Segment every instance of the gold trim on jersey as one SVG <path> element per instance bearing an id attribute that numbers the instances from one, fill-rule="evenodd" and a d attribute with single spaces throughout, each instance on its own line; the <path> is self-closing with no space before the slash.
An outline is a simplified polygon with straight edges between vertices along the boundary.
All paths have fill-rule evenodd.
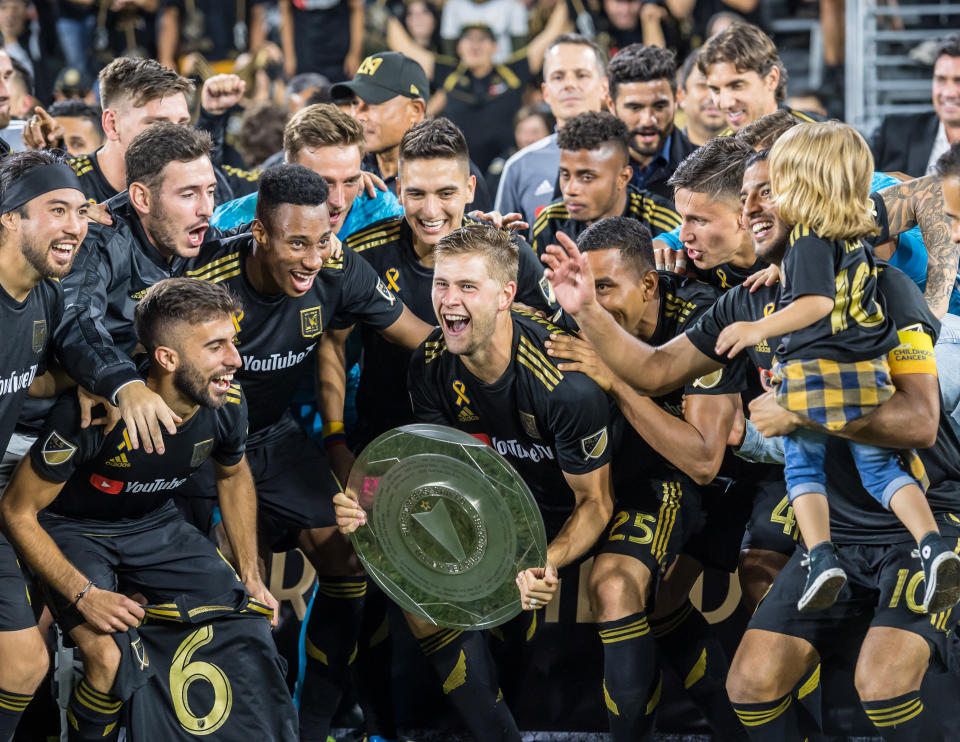
<path id="1" fill-rule="evenodd" d="M 558 201 L 547 205 L 535 219 L 532 235 L 534 239 L 542 230 L 548 220 L 552 218 L 563 219 L 570 219 L 570 214 L 564 202 Z"/>
<path id="2" fill-rule="evenodd" d="M 67 158 L 66 163 L 73 169 L 75 174 L 79 177 L 89 172 L 93 171 L 94 168 L 89 155 L 82 155 L 80 156 Z"/>
<path id="3" fill-rule="evenodd" d="M 664 297 L 665 303 L 665 317 L 677 320 L 677 324 L 681 324 L 687 320 L 692 310 L 696 309 L 697 305 L 670 293 L 665 293 Z"/>
<path id="4" fill-rule="evenodd" d="M 644 221 L 668 231 L 672 230 L 680 226 L 681 220 L 677 212 L 665 206 L 661 206 L 655 201 L 640 193 L 631 191 L 629 197 L 630 211 L 640 214 Z"/>
<path id="5" fill-rule="evenodd" d="M 240 404 L 242 397 L 241 388 L 232 382 L 231 385 L 226 392 L 226 401 L 235 404 Z"/>
<path id="6" fill-rule="evenodd" d="M 663 564 L 672 532 L 680 507 L 682 495 L 682 490 L 678 482 L 663 482 L 663 497 L 660 508 L 652 546 L 653 555 L 659 564 Z"/>
<path id="7" fill-rule="evenodd" d="M 395 241 L 400 235 L 402 227 L 405 222 L 402 218 L 393 223 L 355 233 L 347 239 L 346 245 L 357 253 Z"/>
<path id="8" fill-rule="evenodd" d="M 262 172 L 262 168 L 258 168 L 253 170 L 249 170 L 238 168 L 234 166 L 223 164 L 220 169 L 226 174 L 249 182 L 254 182 L 258 180 Z"/>
<path id="9" fill-rule="evenodd" d="M 513 312 L 522 316 L 530 320 L 534 321 L 548 329 L 551 333 L 567 335 L 567 332 L 554 324 L 549 320 L 531 312 L 514 306 L 511 308 Z"/>
<path id="10" fill-rule="evenodd" d="M 553 391 L 563 378 L 563 375 L 542 351 L 534 345 L 525 336 L 520 336 L 517 348 L 516 358 L 517 362 L 526 367 L 538 379 L 544 384 L 548 391 Z"/>
<path id="11" fill-rule="evenodd" d="M 438 341 L 427 341 L 425 344 L 425 364 L 428 364 L 443 354 L 446 350 L 446 345 L 444 340 L 440 340 Z"/>
<path id="12" fill-rule="evenodd" d="M 240 272 L 240 256 L 239 252 L 234 252 L 217 259 L 197 269 L 186 271 L 186 276 L 190 278 L 216 283 L 238 275 Z"/>

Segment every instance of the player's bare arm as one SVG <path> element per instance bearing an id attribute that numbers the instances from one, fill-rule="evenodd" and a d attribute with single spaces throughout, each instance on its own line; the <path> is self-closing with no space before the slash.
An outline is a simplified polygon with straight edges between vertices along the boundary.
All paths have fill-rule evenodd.
<path id="1" fill-rule="evenodd" d="M 128 628 L 137 626 L 144 613 L 138 604 L 123 595 L 98 588 L 65 557 L 56 544 L 38 522 L 38 513 L 54 501 L 64 485 L 43 479 L 34 470 L 29 457 L 24 457 L 0 502 L 0 507 L 5 531 L 35 571 L 49 584 L 72 602 L 90 625 L 99 632 L 124 631 Z"/>
<path id="2" fill-rule="evenodd" d="M 950 240 L 950 219 L 944 214 L 942 180 L 937 176 L 932 175 L 908 181 L 879 191 L 887 210 L 890 235 L 898 234 L 919 224 L 928 255 L 927 278 L 924 298 L 935 315 L 942 317 L 946 312 L 960 257 L 960 246 Z"/>
<path id="3" fill-rule="evenodd" d="M 218 496 L 224 524 L 243 584 L 254 599 L 272 608 L 271 625 L 277 626 L 279 605 L 264 585 L 258 568 L 256 526 L 257 501 L 254 481 L 245 456 L 236 465 L 226 466 L 215 462 Z"/>
<path id="4" fill-rule="evenodd" d="M 327 434 L 327 426 L 338 422 L 342 425 L 346 392 L 346 341 L 353 327 L 340 330 L 329 330 L 322 335 L 317 350 L 317 374 L 316 385 L 319 410 L 325 426 L 323 435 Z M 335 443 L 325 445 L 331 462 L 331 467 L 341 487 L 345 485 L 355 459 L 345 440 L 339 439 Z"/>

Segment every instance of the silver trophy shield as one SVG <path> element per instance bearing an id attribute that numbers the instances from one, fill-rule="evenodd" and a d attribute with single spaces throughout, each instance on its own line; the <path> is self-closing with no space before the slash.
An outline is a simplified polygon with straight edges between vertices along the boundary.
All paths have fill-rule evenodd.
<path id="1" fill-rule="evenodd" d="M 369 444 L 355 461 L 346 489 L 368 513 L 367 523 L 350 537 L 371 578 L 398 604 L 412 614 L 442 627 L 469 630 L 491 628 L 507 621 L 522 611 L 515 579 L 521 570 L 545 566 L 547 546 L 544 524 L 532 494 L 513 467 L 491 447 L 467 433 L 441 425 L 411 424 L 386 432 Z"/>

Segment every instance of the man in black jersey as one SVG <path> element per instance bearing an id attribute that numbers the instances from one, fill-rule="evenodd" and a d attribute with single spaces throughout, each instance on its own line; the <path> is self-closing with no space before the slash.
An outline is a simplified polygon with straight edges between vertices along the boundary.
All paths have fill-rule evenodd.
<path id="1" fill-rule="evenodd" d="M 7 156 L 0 165 L 0 322 L 5 336 L 0 353 L 0 449 L 5 451 L 29 388 L 30 394 L 53 394 L 56 385 L 47 369 L 51 354 L 51 332 L 62 314 L 63 298 L 57 279 L 65 275 L 86 232 L 86 203 L 75 176 L 57 157 L 47 153 L 30 151 Z M 0 666 L 0 740 L 11 740 L 20 717 L 46 673 L 48 664 L 46 646 L 36 626 L 34 612 L 12 545 L 0 534 Z"/>
<path id="2" fill-rule="evenodd" d="M 144 385 L 130 357 L 138 343 L 133 326 L 134 308 L 149 287 L 161 279 L 182 274 L 188 259 L 196 255 L 203 241 L 218 234 L 208 228 L 216 183 L 209 155 L 211 143 L 207 133 L 172 123 L 156 123 L 136 136 L 125 152 L 128 191 L 112 202 L 113 226 L 92 225 L 84 247 L 70 274 L 63 281 L 66 308 L 63 320 L 55 330 L 55 341 L 70 376 L 97 395 L 119 406 L 135 449 L 142 443 L 146 452 L 164 452 L 160 426 L 172 435 L 176 430 L 176 416 L 162 400 Z"/>
<path id="3" fill-rule="evenodd" d="M 594 358 L 578 367 L 612 396 L 630 425 L 615 449 L 612 463 L 618 511 L 591 570 L 589 586 L 594 613 L 603 627 L 600 631 L 604 652 L 604 690 L 613 739 L 634 740 L 645 738 L 652 731 L 655 688 L 658 671 L 653 640 L 678 674 L 720 739 L 746 739 L 723 688 L 728 663 L 719 642 L 711 636 L 706 621 L 685 597 L 702 569 L 701 562 L 715 560 L 707 544 L 722 537 L 716 524 L 706 523 L 701 501 L 712 496 L 698 487 L 712 482 L 721 467 L 736 407 L 740 383 L 722 370 L 655 399 L 639 395 Z M 717 299 L 719 291 L 698 281 L 655 270 L 649 230 L 635 220 L 611 216 L 592 225 L 579 237 L 578 246 L 593 268 L 598 301 L 628 332 L 654 345 L 662 345 L 692 325 Z M 678 602 L 665 597 L 648 621 L 654 591 L 668 569 Z M 721 567 L 732 570 L 736 563 L 741 537 L 732 532 Z M 650 631 L 625 631 L 626 627 L 649 624 Z"/>
<path id="4" fill-rule="evenodd" d="M 152 603 L 172 602 L 179 596 L 212 601 L 236 589 L 238 578 L 252 597 L 276 611 L 277 603 L 260 580 L 255 541 L 255 490 L 244 456 L 247 421 L 244 394 L 230 382 L 242 362 L 234 345 L 235 317 L 242 309 L 237 300 L 221 287 L 180 278 L 164 280 L 150 289 L 137 309 L 135 320 L 138 337 L 150 356 L 145 382 L 177 412 L 182 424 L 162 457 L 132 448 L 128 429 L 120 423 L 108 433 L 101 427 L 83 428 L 78 400 L 71 394 L 60 399 L 0 501 L 0 511 L 14 543 L 51 590 L 50 604 L 63 630 L 68 631 L 82 653 L 86 675 L 75 688 L 68 707 L 71 739 L 117 739 L 121 702 L 112 693 L 122 653 L 110 634 L 137 626 L 144 609 L 117 590 L 140 592 Z M 185 523 L 172 503 L 172 495 L 211 456 L 215 462 L 220 503 L 240 578 L 197 529 Z"/>
<path id="5" fill-rule="evenodd" d="M 630 140 L 626 125 L 612 114 L 604 112 L 585 112 L 567 121 L 558 133 L 557 144 L 560 149 L 559 183 L 562 199 L 546 206 L 538 215 L 532 229 L 531 245 L 539 255 L 548 244 L 556 242 L 556 233 L 562 232 L 575 239 L 589 225 L 607 216 L 627 216 L 643 222 L 654 235 L 671 230 L 680 225 L 680 218 L 667 199 L 635 188 L 630 183 L 633 173 L 630 163 Z"/>
<path id="6" fill-rule="evenodd" d="M 359 322 L 373 326 L 392 342 L 412 350 L 427 336 L 431 327 L 412 314 L 366 262 L 348 248 L 337 258 L 330 258 L 334 240 L 326 200 L 329 192 L 324 179 L 303 165 L 285 164 L 270 168 L 261 175 L 252 232 L 206 245 L 186 276 L 225 285 L 244 302 L 243 314 L 238 319 L 237 343 L 244 363 L 237 376 L 251 405 L 248 456 L 259 496 L 261 544 L 269 550 L 285 551 L 298 545 L 319 573 L 320 585 L 306 628 L 308 662 L 301 721 L 303 739 L 326 739 L 355 644 L 365 589 L 364 575 L 346 539 L 337 533 L 330 498 L 341 489 L 331 471 L 327 454 L 295 424 L 287 409 L 327 332 Z M 210 497 L 210 470 L 203 471 L 189 494 L 194 497 Z M 321 410 L 326 411 L 330 380 L 329 374 L 321 380 Z M 320 354 L 317 365 L 323 371 L 341 361 Z"/>
<path id="7" fill-rule="evenodd" d="M 610 404 L 602 390 L 583 374 L 561 374 L 544 353 L 543 343 L 549 333 L 560 330 L 547 321 L 521 311 L 511 311 L 516 291 L 518 248 L 507 233 L 487 225 L 466 225 L 445 236 L 436 245 L 432 300 L 440 326 L 410 359 L 409 389 L 417 421 L 449 425 L 471 434 L 495 448 L 515 467 L 533 492 L 545 522 L 549 544 L 545 568 L 526 570 L 517 577 L 523 609 L 540 609 L 555 595 L 558 569 L 579 560 L 596 541 L 612 514 L 613 502 L 610 465 L 613 435 Z M 408 616 L 412 630 L 444 684 L 445 693 L 478 740 L 519 740 L 519 731 L 502 699 L 482 633 L 442 630 Z M 348 533 L 366 522 L 366 514 L 344 494 L 335 496 L 338 524 Z"/>
<path id="8" fill-rule="evenodd" d="M 731 699 L 753 740 L 800 739 L 790 691 L 821 657 L 866 631 L 858 657 L 856 681 L 862 704 L 880 734 L 892 740 L 919 739 L 924 721 L 919 689 L 926 668 L 943 662 L 945 634 L 953 628 L 947 614 L 924 615 L 916 603 L 922 577 L 912 538 L 895 516 L 882 508 L 863 490 L 842 440 L 828 446 L 826 471 L 831 505 L 831 529 L 845 563 L 855 574 L 833 608 L 818 614 L 799 614 L 792 608 L 805 579 L 802 549 L 794 554 L 758 610 L 732 664 L 727 684 Z M 891 372 L 897 391 L 887 403 L 843 430 L 843 435 L 890 448 L 917 448 L 931 482 L 927 497 L 940 526 L 951 538 L 960 536 L 950 516 L 960 505 L 960 444 L 941 412 L 931 346 L 938 325 L 914 284 L 902 273 L 888 266 L 880 274 L 880 287 L 900 334 L 901 346 L 890 354 Z M 573 314 L 606 362 L 634 388 L 653 391 L 675 386 L 691 376 L 707 373 L 727 362 L 714 354 L 715 339 L 723 327 L 737 320 L 758 318 L 776 309 L 781 288 L 763 286 L 754 293 L 741 286 L 727 292 L 693 329 L 657 350 L 627 336 L 602 313 L 588 294 L 589 264 L 572 248 L 570 258 L 558 248 L 550 248 L 551 277 L 561 303 Z M 746 351 L 757 368 L 769 368 L 776 337 Z M 760 257 L 778 265 L 787 246 L 767 243 Z"/>
<path id="9" fill-rule="evenodd" d="M 187 99 L 194 91 L 193 82 L 151 59 L 137 59 L 120 56 L 109 64 L 98 74 L 101 102 L 103 109 L 102 123 L 106 141 L 97 152 L 69 158 L 68 162 L 81 180 L 85 195 L 100 205 L 128 187 L 125 166 L 125 153 L 135 136 L 152 124 L 162 121 L 189 127 L 191 119 Z M 244 88 L 240 82 L 239 92 L 228 95 L 215 95 L 220 89 L 217 77 L 210 79 L 201 92 L 201 108 L 215 114 L 230 107 L 240 99 Z M 217 205 L 233 199 L 233 193 L 227 178 L 217 169 L 218 188 L 215 196 Z"/>
<path id="10" fill-rule="evenodd" d="M 380 221 L 354 234 L 344 243 L 371 264 L 381 280 L 423 321 L 433 325 L 436 320 L 430 296 L 433 282 L 434 247 L 440 239 L 473 220 L 463 215 L 474 191 L 475 179 L 469 172 L 467 142 L 459 128 L 445 118 L 423 121 L 405 133 L 399 148 L 399 192 L 405 216 Z M 360 448 L 384 431 L 413 421 L 405 382 L 410 353 L 384 339 L 370 326 L 362 328 L 365 359 L 357 397 L 359 420 L 355 447 Z M 553 317 L 558 309 L 548 283 L 543 277 L 543 267 L 523 237 L 516 235 L 511 238 L 518 247 L 520 257 L 516 301 Z M 347 460 L 334 469 L 343 482 L 352 461 Z M 342 407 L 333 413 L 333 420 L 342 420 Z"/>

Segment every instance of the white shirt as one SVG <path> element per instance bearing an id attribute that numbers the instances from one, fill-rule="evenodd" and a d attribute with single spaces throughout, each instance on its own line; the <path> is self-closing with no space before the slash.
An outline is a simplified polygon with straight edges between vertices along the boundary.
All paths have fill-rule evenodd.
<path id="1" fill-rule="evenodd" d="M 496 37 L 497 49 L 493 59 L 495 63 L 504 62 L 512 52 L 512 37 L 526 37 L 528 33 L 527 9 L 519 0 L 485 0 L 481 2 L 470 0 L 448 0 L 443 8 L 441 19 L 440 34 L 444 40 L 458 40 L 462 27 L 471 23 L 483 23 L 490 27 Z"/>
<path id="2" fill-rule="evenodd" d="M 935 139 L 934 140 L 925 175 L 934 174 L 936 170 L 935 166 L 940 157 L 950 148 L 944 124 L 940 121 Z"/>

